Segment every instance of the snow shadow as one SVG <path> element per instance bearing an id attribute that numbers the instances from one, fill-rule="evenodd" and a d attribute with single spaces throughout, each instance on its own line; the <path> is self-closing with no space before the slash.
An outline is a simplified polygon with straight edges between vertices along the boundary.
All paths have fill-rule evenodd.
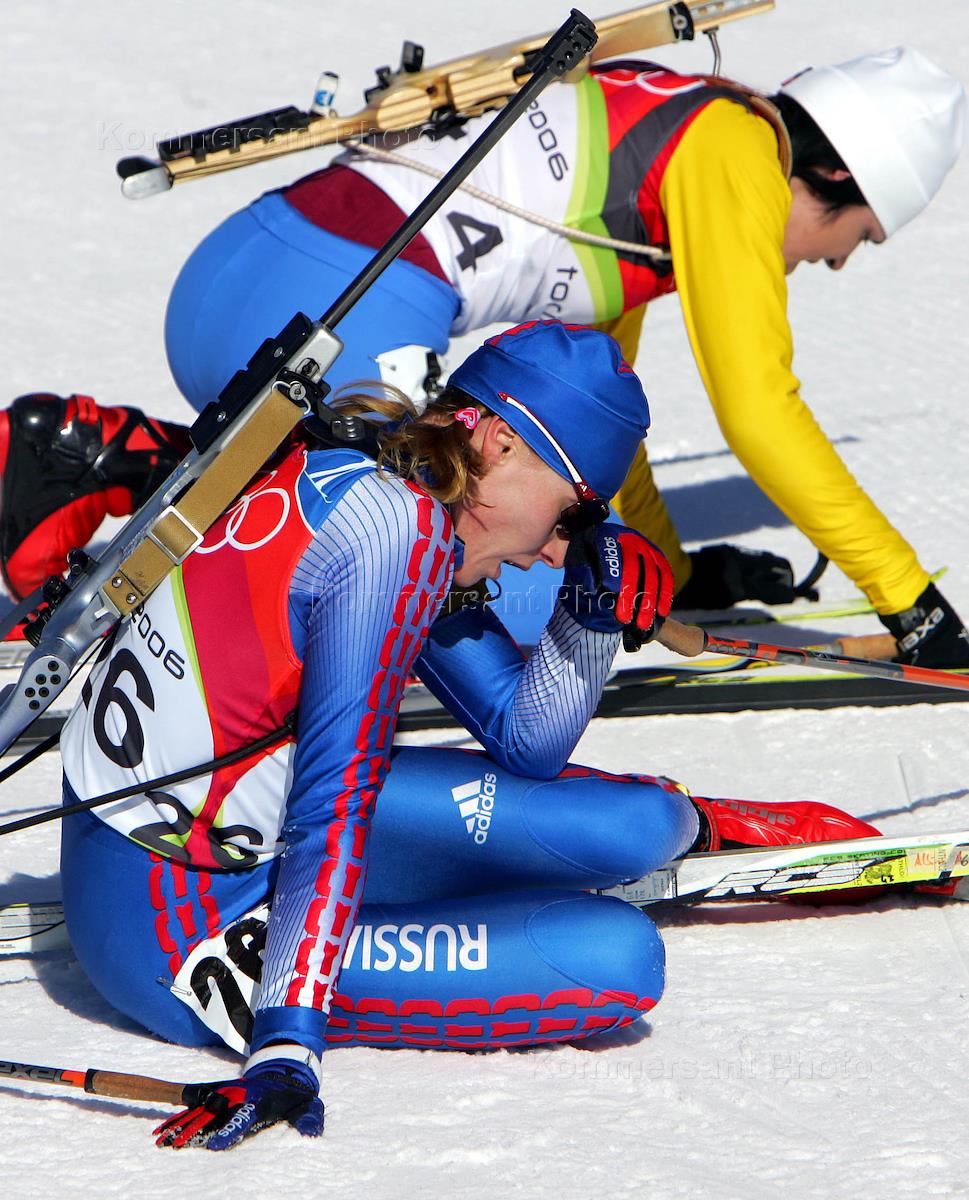
<path id="1" fill-rule="evenodd" d="M 774 921 L 794 922 L 811 920 L 843 918 L 847 915 L 862 915 L 880 913 L 899 907 L 914 907 L 920 902 L 917 898 L 898 892 L 886 894 L 880 889 L 872 888 L 872 899 L 849 903 L 813 902 L 806 898 L 801 902 L 767 899 L 749 901 L 711 903 L 691 906 L 668 904 L 650 905 L 649 913 L 664 936 L 671 929 L 696 925 L 753 925 Z"/>
<path id="2" fill-rule="evenodd" d="M 787 528 L 791 523 L 747 475 L 736 475 L 731 477 L 677 486 L 665 486 L 658 480 L 661 492 L 682 540 L 707 542 L 732 537 L 762 528 Z M 721 450 L 678 455 L 650 462 L 654 470 L 695 462 L 734 457 L 732 451 L 725 448 Z M 834 445 L 860 442 L 858 437 L 850 435 L 831 440 Z"/>
<path id="3" fill-rule="evenodd" d="M 59 871 L 43 876 L 32 875 L 20 872 L 11 875 L 0 887 L 0 906 L 29 902 L 47 902 L 60 900 L 62 892 Z"/>
<path id="4" fill-rule="evenodd" d="M 4 1097 L 20 1098 L 30 1102 L 32 1106 L 42 1103 L 66 1104 L 85 1114 L 94 1113 L 118 1116 L 129 1116 L 135 1114 L 148 1120 L 163 1121 L 172 1115 L 172 1109 L 154 1106 L 146 1107 L 143 1101 L 133 1101 L 96 1098 L 90 1095 L 82 1095 L 60 1088 L 47 1092 L 18 1087 L 4 1082 L 0 1084 L 0 1094 Z"/>
<path id="5" fill-rule="evenodd" d="M 716 450 L 691 453 L 677 454 L 668 457 L 650 456 L 651 468 L 656 469 L 671 466 L 729 458 L 734 458 L 733 451 L 726 447 Z M 862 439 L 854 435 L 845 435 L 840 437 L 829 439 L 832 445 L 841 445 L 859 443 Z"/>
<path id="6" fill-rule="evenodd" d="M 122 1032 L 153 1037 L 144 1027 L 112 1007 L 91 984 L 80 965 L 69 950 L 47 952 L 31 956 L 31 962 L 35 967 L 37 981 L 52 1001 L 62 1009 L 85 1020 Z"/>
<path id="7" fill-rule="evenodd" d="M 734 477 L 692 484 L 662 488 L 661 492 L 682 541 L 714 542 L 763 528 L 789 528 L 791 522 L 764 494 L 749 477 Z"/>
<path id="8" fill-rule="evenodd" d="M 873 822 L 893 816 L 906 814 L 924 808 L 932 808 L 950 801 L 960 800 L 969 795 L 969 789 L 961 788 L 955 790 L 922 797 L 898 806 L 885 808 L 865 814 L 862 819 Z"/>

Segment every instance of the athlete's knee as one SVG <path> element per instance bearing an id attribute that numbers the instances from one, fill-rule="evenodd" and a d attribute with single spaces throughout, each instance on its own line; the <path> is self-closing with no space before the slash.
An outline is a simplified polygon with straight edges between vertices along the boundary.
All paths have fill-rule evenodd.
<path id="1" fill-rule="evenodd" d="M 654 922 L 637 908 L 614 898 L 581 894 L 563 894 L 550 899 L 531 914 L 528 923 L 528 936 L 545 960 L 555 967 L 564 981 L 585 982 L 597 997 L 609 991 L 650 996 L 655 1004 L 663 990 L 665 955 L 662 941 Z"/>
<path id="2" fill-rule="evenodd" d="M 346 957 L 327 1032 L 328 1043 L 456 1049 L 480 1049 L 530 1045 L 585 1037 L 633 1022 L 654 1006 L 664 990 L 664 945 L 652 921 L 636 908 L 612 898 L 571 891 L 556 890 L 471 897 L 442 903 L 383 906 L 361 909 L 359 933 Z"/>
<path id="3" fill-rule="evenodd" d="M 537 952 L 559 975 L 562 987 L 552 996 L 546 998 L 545 1005 L 563 1010 L 557 1013 L 562 1039 L 587 1036 L 633 1022 L 654 1007 L 663 993 L 665 981 L 665 949 L 654 922 L 638 909 L 619 900 L 602 896 L 577 895 L 556 898 L 538 908 L 529 918 L 528 935 Z M 563 1009 L 574 1006 L 575 1018 L 570 1024 Z"/>
<path id="4" fill-rule="evenodd" d="M 671 790 L 659 783 L 641 783 L 640 787 L 651 789 L 649 795 L 640 806 L 638 820 L 643 827 L 643 854 L 646 860 L 640 873 L 646 873 L 687 852 L 695 842 L 699 829 L 698 812 L 689 796 L 678 790 Z"/>
<path id="5" fill-rule="evenodd" d="M 563 858 L 598 878 L 627 879 L 644 875 L 688 850 L 699 831 L 695 808 L 687 796 L 656 783 L 629 776 L 607 776 L 591 773 L 537 784 L 523 800 L 523 816 L 533 838 L 554 855 Z"/>

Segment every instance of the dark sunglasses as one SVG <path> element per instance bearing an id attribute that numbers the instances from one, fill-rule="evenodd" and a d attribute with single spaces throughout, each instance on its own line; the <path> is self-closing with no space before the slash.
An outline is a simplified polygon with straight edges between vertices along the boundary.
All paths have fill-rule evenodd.
<path id="1" fill-rule="evenodd" d="M 563 540 L 570 541 L 587 530 L 607 520 L 610 512 L 608 503 L 600 497 L 583 481 L 573 483 L 578 499 L 560 512 L 556 527 L 556 533 Z"/>

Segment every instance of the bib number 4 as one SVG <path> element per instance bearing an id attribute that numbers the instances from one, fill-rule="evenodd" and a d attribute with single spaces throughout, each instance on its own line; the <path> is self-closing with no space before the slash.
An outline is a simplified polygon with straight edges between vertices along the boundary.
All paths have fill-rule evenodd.
<path id="1" fill-rule="evenodd" d="M 503 240 L 501 232 L 497 226 L 480 221 L 469 215 L 451 211 L 445 216 L 461 245 L 461 249 L 456 261 L 462 270 L 476 270 L 477 262 L 501 244 Z"/>

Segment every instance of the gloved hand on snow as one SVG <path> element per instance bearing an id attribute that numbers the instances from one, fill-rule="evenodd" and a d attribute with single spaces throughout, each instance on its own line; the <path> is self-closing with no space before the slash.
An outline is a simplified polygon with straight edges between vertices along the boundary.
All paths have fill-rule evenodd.
<path id="1" fill-rule="evenodd" d="M 154 1130 L 158 1147 L 182 1148 L 186 1145 L 214 1150 L 228 1150 L 245 1138 L 282 1120 L 286 1121 L 304 1136 L 320 1136 L 324 1127 L 324 1105 L 319 1096 L 319 1061 L 302 1047 L 271 1046 L 251 1057 L 241 1078 L 214 1084 L 202 1103 L 174 1115 Z M 286 1055 L 288 1050 L 296 1051 L 299 1061 Z"/>

